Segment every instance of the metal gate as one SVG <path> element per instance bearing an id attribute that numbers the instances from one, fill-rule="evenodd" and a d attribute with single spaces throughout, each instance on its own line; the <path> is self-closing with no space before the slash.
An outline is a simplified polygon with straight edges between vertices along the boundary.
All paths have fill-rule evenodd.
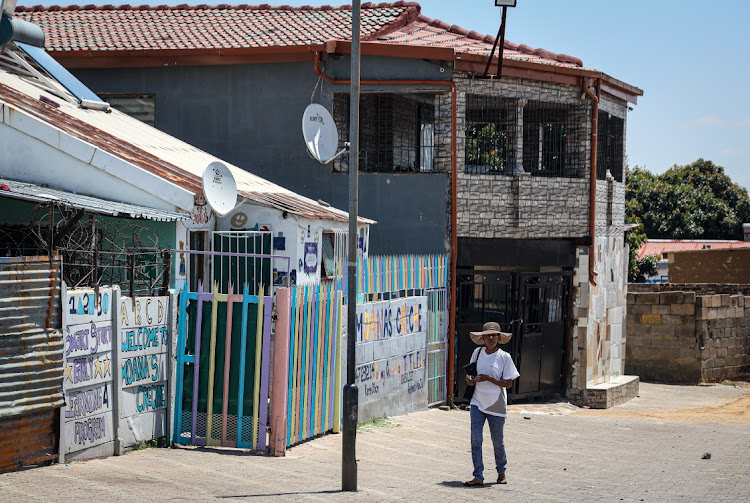
<path id="1" fill-rule="evenodd" d="M 447 307 L 447 289 L 443 288 L 427 289 L 428 305 L 427 336 L 428 340 L 427 348 L 428 356 L 428 405 L 431 406 L 435 404 L 445 402 L 447 398 L 446 394 L 447 340 L 447 325 L 446 321 Z"/>
<path id="2" fill-rule="evenodd" d="M 270 286 L 272 260 L 286 261 L 288 271 L 290 258 L 253 252 L 257 249 L 263 251 L 270 246 L 270 236 L 253 233 L 233 233 L 216 237 L 213 252 L 185 250 L 172 251 L 208 258 L 206 269 L 213 272 L 214 281 L 206 285 L 199 281 L 197 291 L 182 290 L 179 299 L 176 388 L 173 441 L 181 444 L 225 446 L 265 450 L 267 443 L 268 395 L 271 360 L 272 297 L 264 294 Z"/>
<path id="3" fill-rule="evenodd" d="M 567 323 L 572 272 L 565 271 L 549 273 L 533 272 L 512 272 L 476 269 L 459 269 L 457 285 L 457 336 L 456 396 L 460 400 L 466 389 L 463 366 L 470 358 L 475 346 L 468 336 L 468 331 L 479 331 L 486 321 L 497 321 L 503 330 L 513 332 L 513 339 L 501 348 L 510 353 L 521 375 L 509 392 L 511 398 L 524 398 L 561 393 L 563 388 L 563 364 L 566 347 Z"/>

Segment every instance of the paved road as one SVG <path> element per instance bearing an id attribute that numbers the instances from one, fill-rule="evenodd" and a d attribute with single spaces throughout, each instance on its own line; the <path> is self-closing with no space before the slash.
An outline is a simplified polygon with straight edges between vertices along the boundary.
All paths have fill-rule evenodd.
<path id="1" fill-rule="evenodd" d="M 625 405 L 603 412 L 576 408 L 564 403 L 548 405 L 514 405 L 506 427 L 509 462 L 507 487 L 491 484 L 481 488 L 463 488 L 460 481 L 471 479 L 468 412 L 432 410 L 389 420 L 386 425 L 364 427 L 357 435 L 359 493 L 340 493 L 341 435 L 328 435 L 291 448 L 285 458 L 272 458 L 229 449 L 146 449 L 107 459 L 40 468 L 0 475 L 0 501 L 128 501 L 209 500 L 365 502 L 418 501 L 625 501 L 629 502 L 712 501 L 750 501 L 750 388 L 665 386 L 642 384 L 641 396 Z M 486 466 L 491 467 L 490 450 L 486 447 Z M 700 459 L 708 451 L 712 459 Z M 691 410 L 680 411 L 686 404 Z"/>

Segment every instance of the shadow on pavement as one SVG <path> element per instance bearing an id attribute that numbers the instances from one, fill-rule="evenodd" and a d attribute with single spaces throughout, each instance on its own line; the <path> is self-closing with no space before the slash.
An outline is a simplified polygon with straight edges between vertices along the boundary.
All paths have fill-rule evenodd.
<path id="1" fill-rule="evenodd" d="M 444 481 L 439 484 L 446 487 L 460 488 L 469 490 L 474 489 L 480 489 L 489 487 L 494 484 L 486 483 L 481 486 L 464 487 L 463 481 Z"/>
<path id="2" fill-rule="evenodd" d="M 236 495 L 232 495 L 216 496 L 217 499 L 231 499 L 248 498 L 267 497 L 280 496 L 293 495 L 316 494 L 332 494 L 344 492 L 341 490 L 326 490 L 324 491 L 309 491 L 287 492 L 272 493 L 258 494 Z"/>

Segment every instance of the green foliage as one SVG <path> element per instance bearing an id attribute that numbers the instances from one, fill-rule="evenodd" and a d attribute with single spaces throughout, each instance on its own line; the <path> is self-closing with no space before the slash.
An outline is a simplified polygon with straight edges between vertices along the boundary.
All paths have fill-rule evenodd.
<path id="1" fill-rule="evenodd" d="M 629 247 L 628 282 L 645 282 L 646 277 L 656 275 L 658 271 L 658 256 L 647 256 L 640 260 L 638 258 L 639 250 L 643 244 L 648 240 L 647 236 L 638 217 L 634 217 L 628 223 L 640 224 L 626 232 L 625 239 Z"/>
<path id="2" fill-rule="evenodd" d="M 626 193 L 626 215 L 630 218 L 638 217 L 643 224 L 643 231 L 651 238 L 678 239 L 742 239 L 742 223 L 750 222 L 750 198 L 746 189 L 734 184 L 721 167 L 701 158 L 693 163 L 683 166 L 674 166 L 661 175 L 655 175 L 639 167 L 628 171 Z"/>
<path id="3" fill-rule="evenodd" d="M 504 167 L 505 161 L 507 141 L 506 133 L 500 129 L 500 126 L 493 124 L 482 125 L 480 124 L 470 124 L 466 126 L 466 164 L 472 166 L 490 166 L 493 171 L 502 171 Z"/>

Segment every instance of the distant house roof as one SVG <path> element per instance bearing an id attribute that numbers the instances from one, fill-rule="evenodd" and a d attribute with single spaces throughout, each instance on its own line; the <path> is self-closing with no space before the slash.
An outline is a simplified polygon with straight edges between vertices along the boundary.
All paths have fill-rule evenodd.
<path id="1" fill-rule="evenodd" d="M 67 67 L 102 67 L 225 64 L 271 61 L 312 61 L 315 52 L 324 52 L 332 47 L 341 52 L 345 44 L 326 46 L 333 41 L 349 41 L 351 37 L 351 6 L 298 7 L 258 5 L 182 6 L 85 5 L 17 7 L 15 16 L 41 26 L 46 33 L 46 48 Z M 423 16 L 419 3 L 398 1 L 394 3 L 363 3 L 361 9 L 363 54 L 386 54 L 396 57 L 454 60 L 458 70 L 483 71 L 496 38 Z M 567 78 L 564 82 L 579 85 L 581 76 L 601 77 L 614 93 L 634 102 L 643 92 L 638 88 L 591 69 L 584 68 L 581 59 L 506 41 L 504 45 L 504 75 L 539 79 L 544 77 Z M 405 46 L 422 51 L 402 51 Z"/>
<path id="2" fill-rule="evenodd" d="M 59 202 L 73 208 L 80 209 L 103 215 L 144 219 L 159 221 L 169 221 L 186 220 L 192 217 L 186 213 L 172 212 L 130 204 L 116 202 L 54 189 L 33 184 L 0 178 L 0 198 L 5 197 L 21 200 L 44 203 L 49 202 Z"/>
<path id="3" fill-rule="evenodd" d="M 229 167 L 237 183 L 239 196 L 256 203 L 304 217 L 344 222 L 348 221 L 348 213 L 300 195 L 226 162 L 112 108 L 107 111 L 84 109 L 58 98 L 35 85 L 34 80 L 0 69 L 0 120 L 8 125 L 24 130 L 27 134 L 38 134 L 38 139 L 83 160 L 107 172 L 114 172 L 111 159 L 134 166 L 160 179 L 161 186 L 143 187 L 155 194 L 175 186 L 192 194 L 202 194 L 202 172 L 211 162 L 219 160 Z M 83 151 L 67 142 L 58 135 L 41 131 L 34 133 L 24 121 L 22 114 L 46 124 L 70 137 L 81 140 L 90 146 L 90 150 Z M 192 196 L 181 198 L 183 209 L 192 210 Z M 373 224 L 373 220 L 360 217 L 359 223 Z"/>
<path id="4" fill-rule="evenodd" d="M 710 249 L 723 249 L 746 248 L 750 247 L 750 241 L 722 240 L 678 240 L 656 239 L 650 239 L 640 248 L 638 256 L 639 260 L 645 257 L 655 255 L 664 258 L 664 254 L 683 251 L 692 251 Z"/>

